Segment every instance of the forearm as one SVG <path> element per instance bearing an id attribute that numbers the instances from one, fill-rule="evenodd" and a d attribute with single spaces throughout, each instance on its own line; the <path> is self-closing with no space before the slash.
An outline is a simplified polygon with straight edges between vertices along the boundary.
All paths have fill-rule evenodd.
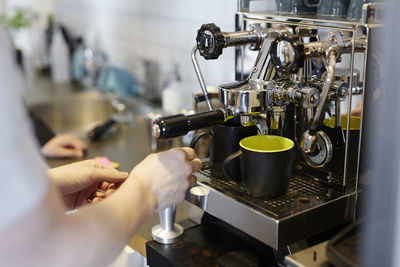
<path id="1" fill-rule="evenodd" d="M 113 194 L 106 199 L 94 205 L 88 205 L 69 217 L 73 229 L 75 229 L 74 224 L 81 225 L 82 234 L 85 234 L 86 246 L 92 251 L 83 253 L 88 257 L 88 265 L 101 255 L 103 259 L 97 264 L 108 263 L 115 258 L 125 245 L 129 242 L 136 231 L 146 218 L 154 212 L 157 201 L 151 193 L 142 188 L 140 184 L 135 181 L 129 180 L 125 183 L 133 183 L 130 185 L 124 184 Z M 82 235 L 77 235 L 77 240 L 82 240 Z M 76 254 L 71 252 L 71 256 Z M 67 229 L 71 227 L 66 225 Z"/>
<path id="2" fill-rule="evenodd" d="M 0 239 L 8 242 L 0 242 L 0 265 L 9 266 L 22 265 L 28 263 L 34 266 L 97 266 L 106 265 L 115 258 L 134 233 L 145 218 L 154 211 L 156 200 L 139 185 L 128 184 L 123 186 L 107 199 L 99 203 L 85 207 L 76 213 L 68 216 L 64 214 L 62 203 L 54 188 L 51 189 L 41 205 L 6 231 L 0 233 Z M 129 183 L 135 183 L 135 181 L 129 181 Z"/>

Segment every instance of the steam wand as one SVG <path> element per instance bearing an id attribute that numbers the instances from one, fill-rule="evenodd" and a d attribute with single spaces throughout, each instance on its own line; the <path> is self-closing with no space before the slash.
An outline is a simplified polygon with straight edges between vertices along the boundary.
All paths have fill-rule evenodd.
<path id="1" fill-rule="evenodd" d="M 333 49 L 328 52 L 328 69 L 326 78 L 318 107 L 317 108 L 314 118 L 311 125 L 310 129 L 305 132 L 302 137 L 301 146 L 303 151 L 308 154 L 312 153 L 316 150 L 317 142 L 317 129 L 322 113 L 324 107 L 329 95 L 331 87 L 335 77 L 336 64 L 338 53 L 336 50 Z"/>
<path id="2" fill-rule="evenodd" d="M 196 44 L 192 50 L 191 55 L 192 62 L 195 69 L 196 74 L 200 84 L 206 102 L 209 110 L 213 110 L 209 95 L 208 91 L 207 90 L 205 82 L 200 69 L 196 55 L 196 53 L 198 50 L 198 48 Z"/>

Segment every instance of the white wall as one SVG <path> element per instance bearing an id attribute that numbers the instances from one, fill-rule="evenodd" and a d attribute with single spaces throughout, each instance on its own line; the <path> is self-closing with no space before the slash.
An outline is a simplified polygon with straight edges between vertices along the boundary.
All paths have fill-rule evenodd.
<path id="1" fill-rule="evenodd" d="M 97 41 L 107 53 L 114 64 L 139 72 L 135 67 L 141 59 L 153 60 L 160 63 L 165 71 L 169 70 L 175 62 L 179 64 L 182 78 L 185 85 L 185 90 L 192 92 L 200 89 L 190 58 L 190 53 L 195 43 L 195 38 L 198 30 L 203 23 L 215 22 L 224 31 L 234 31 L 234 15 L 236 11 L 236 0 L 125 0 L 54 0 L 56 18 L 61 22 L 67 25 L 73 33 Z M 224 82 L 234 81 L 234 48 L 226 49 L 218 61 L 206 61 L 200 57 L 200 62 L 207 85 L 217 85 Z"/>
<path id="2" fill-rule="evenodd" d="M 0 2 L 0 6 L 4 7 L 8 13 L 11 13 L 15 7 L 20 7 L 29 8 L 33 10 L 38 13 L 39 17 L 38 18 L 39 21 L 35 21 L 36 24 L 39 24 L 40 27 L 43 28 L 45 27 L 47 23 L 47 19 L 48 15 L 54 13 L 54 0 L 1 0 Z"/>

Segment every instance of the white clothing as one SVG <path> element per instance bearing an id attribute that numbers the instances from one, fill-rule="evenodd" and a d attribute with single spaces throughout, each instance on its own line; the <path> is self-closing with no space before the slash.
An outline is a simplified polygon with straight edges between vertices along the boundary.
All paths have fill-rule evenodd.
<path id="1" fill-rule="evenodd" d="M 0 28 L 0 122 L 1 126 L 0 135 L 0 169 L 1 183 L 0 204 L 0 231 L 6 228 L 14 222 L 35 208 L 43 199 L 48 189 L 49 182 L 45 174 L 45 164 L 41 157 L 37 142 L 34 138 L 32 129 L 24 101 L 23 93 L 26 86 L 24 78 L 14 59 L 14 53 L 7 34 L 3 28 Z"/>

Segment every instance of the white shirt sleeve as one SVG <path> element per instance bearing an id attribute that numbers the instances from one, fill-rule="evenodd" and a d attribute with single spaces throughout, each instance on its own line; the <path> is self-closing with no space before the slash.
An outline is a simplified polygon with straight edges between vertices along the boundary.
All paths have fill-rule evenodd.
<path id="1" fill-rule="evenodd" d="M 16 64 L 7 34 L 4 29 L 0 28 L 0 126 L 0 179 L 1 183 L 0 204 L 0 230 L 4 229 L 18 219 L 40 204 L 47 191 L 49 182 L 45 174 L 45 164 L 40 155 L 38 145 L 33 136 L 33 132 L 24 102 L 23 94 L 26 84 L 23 76 Z"/>

